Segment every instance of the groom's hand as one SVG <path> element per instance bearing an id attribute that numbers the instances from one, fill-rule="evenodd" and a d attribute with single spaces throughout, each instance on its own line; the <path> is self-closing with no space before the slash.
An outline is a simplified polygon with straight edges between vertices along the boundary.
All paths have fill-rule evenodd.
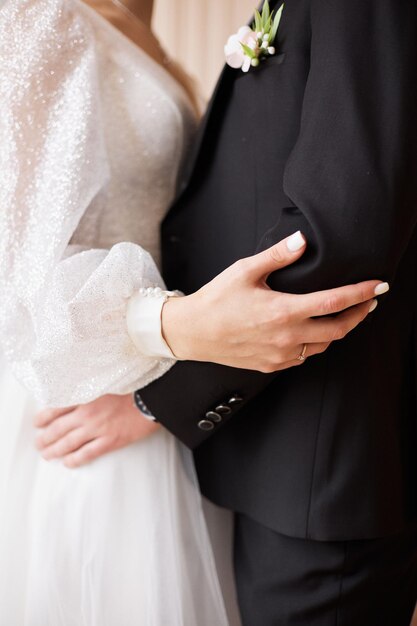
<path id="1" fill-rule="evenodd" d="M 158 424 L 150 421 L 143 416 L 133 404 L 132 394 L 124 396 L 107 395 L 87 404 L 63 409 L 47 409 L 39 413 L 34 420 L 35 427 L 41 429 L 37 437 L 36 444 L 38 449 L 46 460 L 60 459 L 68 468 L 76 468 L 92 461 L 97 458 L 140 440 L 147 438 L 160 428 Z"/>
<path id="2" fill-rule="evenodd" d="M 259 254 L 239 261 L 191 296 L 170 299 L 164 306 L 162 319 L 163 331 L 166 341 L 178 359 L 219 363 L 223 365 L 268 373 L 299 365 L 303 362 L 297 358 L 303 353 L 308 357 L 324 352 L 333 341 L 342 339 L 362 322 L 377 306 L 375 297 L 388 291 L 389 285 L 376 280 L 305 295 L 296 295 L 272 291 L 267 284 L 267 279 L 270 274 L 297 261 L 306 250 L 306 241 L 299 232 Z"/>

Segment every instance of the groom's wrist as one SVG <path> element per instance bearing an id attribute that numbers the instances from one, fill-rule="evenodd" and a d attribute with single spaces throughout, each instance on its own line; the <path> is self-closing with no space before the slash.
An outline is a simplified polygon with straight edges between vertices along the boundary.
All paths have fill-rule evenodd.
<path id="1" fill-rule="evenodd" d="M 149 409 L 143 400 L 140 394 L 140 391 L 136 391 L 134 394 L 134 402 L 135 406 L 139 409 L 144 418 L 150 421 L 155 422 L 159 421 L 156 418 Z"/>

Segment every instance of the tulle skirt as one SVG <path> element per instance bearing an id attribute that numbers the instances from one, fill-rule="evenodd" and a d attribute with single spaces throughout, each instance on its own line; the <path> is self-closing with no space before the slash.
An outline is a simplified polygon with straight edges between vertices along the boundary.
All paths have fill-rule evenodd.
<path id="1" fill-rule="evenodd" d="M 201 498 L 198 491 L 191 454 L 162 429 L 148 439 L 106 456 L 80 469 L 68 470 L 58 462 L 44 462 L 34 448 L 35 431 L 32 426 L 32 418 L 38 407 L 16 381 L 6 366 L 0 361 L 0 626 L 230 626 L 238 623 L 229 558 L 230 552 L 230 521 L 226 514 L 211 509 L 212 529 L 222 562 L 219 573 L 208 532 Z M 228 618 L 222 592 L 227 588 Z"/>

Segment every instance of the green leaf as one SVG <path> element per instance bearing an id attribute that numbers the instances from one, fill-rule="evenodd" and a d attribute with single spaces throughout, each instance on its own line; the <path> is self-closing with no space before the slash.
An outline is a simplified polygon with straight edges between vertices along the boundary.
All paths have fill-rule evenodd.
<path id="1" fill-rule="evenodd" d="M 283 11 L 284 7 L 284 3 L 277 12 L 274 19 L 273 24 L 271 29 L 269 42 L 272 43 L 275 41 L 282 16 Z"/>
<path id="2" fill-rule="evenodd" d="M 264 28 L 267 21 L 270 16 L 270 11 L 269 2 L 270 1 L 266 0 L 265 1 L 262 12 L 262 20 Z"/>
<path id="3" fill-rule="evenodd" d="M 241 44 L 241 45 L 245 53 L 248 57 L 252 59 L 257 58 L 256 55 L 256 53 L 248 46 L 242 43 Z"/>
<path id="4" fill-rule="evenodd" d="M 262 29 L 262 19 L 260 14 L 258 10 L 256 10 L 255 13 L 255 26 L 256 32 L 260 32 Z"/>
<path id="5" fill-rule="evenodd" d="M 272 15 L 270 15 L 266 21 L 266 22 L 263 27 L 265 34 L 267 34 L 269 33 L 271 29 L 272 19 Z"/>

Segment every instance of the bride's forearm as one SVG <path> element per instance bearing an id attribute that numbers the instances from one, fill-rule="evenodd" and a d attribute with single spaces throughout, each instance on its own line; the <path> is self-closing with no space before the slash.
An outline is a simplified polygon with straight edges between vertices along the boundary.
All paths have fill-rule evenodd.
<path id="1" fill-rule="evenodd" d="M 292 237 L 256 256 L 239 261 L 191 296 L 168 299 L 162 311 L 162 332 L 166 342 L 178 359 L 211 362 L 244 369 L 258 370 L 267 373 L 301 364 L 300 353 L 307 357 L 323 352 L 332 341 L 343 338 L 367 317 L 376 306 L 375 297 L 389 288 L 376 280 L 313 294 L 295 295 L 272 291 L 265 282 L 270 273 L 297 261 L 306 249 L 299 232 Z M 324 319 L 324 315 L 333 315 Z"/>

